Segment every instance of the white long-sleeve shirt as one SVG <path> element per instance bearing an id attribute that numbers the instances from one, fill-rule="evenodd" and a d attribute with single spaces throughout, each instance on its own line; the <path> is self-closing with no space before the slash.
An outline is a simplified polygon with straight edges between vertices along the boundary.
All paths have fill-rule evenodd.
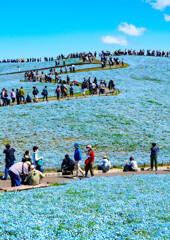
<path id="1" fill-rule="evenodd" d="M 134 160 L 132 160 L 132 162 L 131 160 L 129 164 L 130 166 L 133 170 L 137 170 L 138 169 L 137 162 Z"/>
<path id="2" fill-rule="evenodd" d="M 40 161 L 38 160 L 42 159 L 42 157 L 38 157 L 38 152 L 34 152 L 33 155 L 33 163 L 36 167 L 37 163 L 37 161 Z"/>

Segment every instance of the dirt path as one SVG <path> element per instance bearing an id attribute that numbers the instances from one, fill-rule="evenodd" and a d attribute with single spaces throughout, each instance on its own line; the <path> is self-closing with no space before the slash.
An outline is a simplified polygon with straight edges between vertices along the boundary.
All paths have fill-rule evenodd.
<path id="1" fill-rule="evenodd" d="M 123 171 L 104 173 L 99 173 L 95 174 L 95 177 L 101 177 L 118 176 L 122 176 L 137 175 L 141 175 L 158 174 L 170 174 L 170 170 L 166 169 L 168 170 L 158 170 L 157 172 L 155 171 L 147 171 L 129 172 L 123 172 Z M 79 177 L 81 178 L 75 180 L 72 175 L 62 176 L 63 175 L 59 176 L 47 176 L 40 182 L 44 183 L 53 184 L 57 182 L 72 181 L 80 180 L 83 178 Z M 10 187 L 10 180 L 0 180 L 0 192 L 2 192 L 1 188 Z"/>

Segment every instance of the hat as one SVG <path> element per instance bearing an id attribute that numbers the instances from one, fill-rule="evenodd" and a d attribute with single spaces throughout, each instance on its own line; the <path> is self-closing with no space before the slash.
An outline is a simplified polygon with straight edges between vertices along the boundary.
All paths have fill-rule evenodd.
<path id="1" fill-rule="evenodd" d="M 92 146 L 91 145 L 87 145 L 86 149 L 87 148 L 93 149 L 92 148 Z"/>
<path id="2" fill-rule="evenodd" d="M 105 155 L 104 154 L 103 159 L 106 159 L 107 157 L 107 155 Z"/>
<path id="3" fill-rule="evenodd" d="M 78 146 L 79 148 L 79 144 L 77 143 L 75 143 L 74 146 Z"/>
<path id="4" fill-rule="evenodd" d="M 29 165 L 30 166 L 31 166 L 31 162 L 29 161 L 24 162 Z"/>
<path id="5" fill-rule="evenodd" d="M 30 169 L 31 171 L 37 167 L 33 165 L 31 165 Z"/>

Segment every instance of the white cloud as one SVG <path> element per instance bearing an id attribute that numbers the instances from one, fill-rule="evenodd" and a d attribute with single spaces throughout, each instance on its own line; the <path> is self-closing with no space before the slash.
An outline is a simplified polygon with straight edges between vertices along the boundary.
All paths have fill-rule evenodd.
<path id="1" fill-rule="evenodd" d="M 108 35 L 107 36 L 103 36 L 102 38 L 102 42 L 108 44 L 117 44 L 122 46 L 126 46 L 128 43 L 125 37 L 121 36 L 116 36 L 118 37 L 114 36 Z"/>
<path id="2" fill-rule="evenodd" d="M 146 29 L 146 28 L 143 27 L 139 28 L 131 24 L 124 23 L 120 23 L 122 24 L 119 24 L 118 29 L 120 31 L 124 32 L 124 33 L 129 35 L 132 36 L 139 36 L 143 35 L 143 34 Z"/>
<path id="3" fill-rule="evenodd" d="M 164 17 L 165 21 L 170 21 L 170 15 L 164 14 Z"/>
<path id="4" fill-rule="evenodd" d="M 144 0 L 151 5 L 152 5 L 153 8 L 159 10 L 163 10 L 167 7 L 170 6 L 170 0 Z"/>

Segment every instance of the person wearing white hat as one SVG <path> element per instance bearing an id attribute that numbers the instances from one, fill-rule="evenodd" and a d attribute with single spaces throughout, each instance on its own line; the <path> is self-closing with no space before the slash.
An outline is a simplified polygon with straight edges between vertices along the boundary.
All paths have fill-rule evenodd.
<path id="1" fill-rule="evenodd" d="M 104 154 L 103 159 L 101 163 L 101 167 L 104 174 L 105 173 L 109 171 L 111 166 L 110 160 L 108 159 L 106 155 L 105 156 Z"/>

